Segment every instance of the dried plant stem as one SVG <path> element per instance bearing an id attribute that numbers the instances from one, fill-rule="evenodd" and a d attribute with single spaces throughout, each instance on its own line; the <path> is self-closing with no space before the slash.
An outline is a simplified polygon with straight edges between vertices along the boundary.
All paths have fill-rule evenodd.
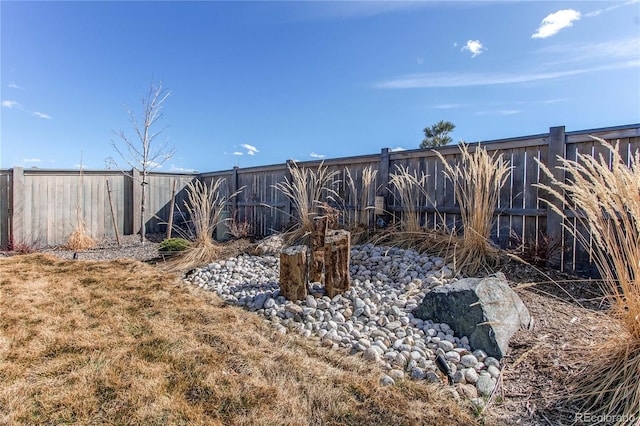
<path id="1" fill-rule="evenodd" d="M 444 174 L 452 183 L 454 187 L 454 196 L 460 209 L 463 237 L 458 243 L 455 251 L 457 269 L 462 270 L 469 275 L 474 275 L 483 270 L 489 269 L 498 263 L 500 251 L 490 241 L 491 230 L 495 220 L 494 214 L 498 202 L 500 191 L 510 175 L 511 168 L 508 161 L 504 160 L 502 154 L 495 153 L 490 156 L 485 149 L 478 146 L 474 152 L 470 152 L 467 144 L 460 144 L 461 160 L 454 166 L 448 163 L 439 152 L 435 151 L 444 167 Z M 451 233 L 457 232 L 450 229 Z"/>
<path id="2" fill-rule="evenodd" d="M 586 409 L 596 413 L 619 416 L 618 425 L 635 418 L 640 420 L 640 150 L 631 156 L 629 167 L 621 157 L 618 144 L 614 145 L 595 137 L 608 151 L 606 158 L 602 155 L 596 158 L 590 155 L 578 154 L 576 161 L 560 158 L 560 168 L 567 176 L 567 182 L 558 182 L 544 164 L 539 163 L 541 170 L 551 179 L 552 185 L 535 185 L 548 193 L 551 200 L 545 200 L 559 214 L 567 220 L 567 212 L 554 204 L 552 200 L 559 200 L 577 221 L 565 220 L 564 227 L 588 249 L 592 250 L 593 259 L 613 303 L 611 311 L 612 319 L 621 323 L 623 330 L 620 335 L 612 337 L 595 350 L 589 350 L 585 358 L 582 373 L 591 369 L 594 363 L 604 367 L 596 374 L 578 374 L 574 390 L 575 395 L 584 401 Z"/>
<path id="3" fill-rule="evenodd" d="M 407 166 L 398 165 L 389 180 L 394 198 L 402 205 L 403 210 L 401 218 L 401 232 L 416 233 L 421 232 L 422 228 L 420 224 L 420 213 L 418 209 L 421 205 L 424 205 L 429 198 L 425 186 L 428 175 L 422 173 L 418 177 L 418 173 L 415 169 L 412 174 Z"/>
<path id="4" fill-rule="evenodd" d="M 338 194 L 333 188 L 336 182 L 334 179 L 338 172 L 329 170 L 322 162 L 316 171 L 309 168 L 301 168 L 294 162 L 289 162 L 288 168 L 291 178 L 285 177 L 284 182 L 276 183 L 273 187 L 289 198 L 294 207 L 296 227 L 288 236 L 289 243 L 297 240 L 310 233 L 313 229 L 313 219 L 317 214 L 317 209 L 321 204 L 323 199 L 327 199 L 330 197 L 334 199 L 338 198 Z"/>
<path id="5" fill-rule="evenodd" d="M 221 187 L 225 180 L 218 179 L 206 184 L 199 180 L 195 180 L 186 185 L 187 199 L 184 204 L 194 231 L 192 246 L 183 252 L 170 267 L 177 269 L 185 269 L 210 262 L 216 259 L 220 251 L 219 245 L 214 241 L 213 236 L 216 227 L 220 225 L 222 212 L 228 199 L 238 195 L 241 190 L 227 197 L 221 195 Z"/>
<path id="6" fill-rule="evenodd" d="M 65 246 L 68 250 L 85 250 L 94 247 L 96 243 L 94 239 L 90 235 L 83 217 L 81 204 L 82 205 L 84 189 L 83 167 L 82 160 L 82 154 L 81 154 L 79 178 L 79 184 L 77 188 L 77 204 L 75 208 L 76 218 L 76 224 L 74 230 L 69 237 Z"/>
<path id="7" fill-rule="evenodd" d="M 373 169 L 370 165 L 362 170 L 361 180 L 360 185 L 353 177 L 349 168 L 345 168 L 345 180 L 351 195 L 351 201 L 354 207 L 353 211 L 342 215 L 347 217 L 344 222 L 348 228 L 353 229 L 363 226 L 365 227 L 369 226 L 369 221 L 371 213 L 371 209 L 369 203 L 371 188 L 375 182 L 378 171 Z"/>

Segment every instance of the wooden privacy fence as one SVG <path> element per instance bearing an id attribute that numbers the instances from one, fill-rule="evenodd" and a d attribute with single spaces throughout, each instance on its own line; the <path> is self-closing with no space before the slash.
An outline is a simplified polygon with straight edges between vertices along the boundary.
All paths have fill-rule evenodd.
<path id="1" fill-rule="evenodd" d="M 575 160 L 578 153 L 597 155 L 606 151 L 590 135 L 614 142 L 619 140 L 622 157 L 628 162 L 632 152 L 640 148 L 640 124 L 631 125 L 571 132 L 565 132 L 565 127 L 551 127 L 549 133 L 480 143 L 490 154 L 498 153 L 513 166 L 510 179 L 501 191 L 492 239 L 502 247 L 507 247 L 515 241 L 523 241 L 533 245 L 541 245 L 550 238 L 562 244 L 563 248 L 557 252 L 558 262 L 566 269 L 589 273 L 590 263 L 589 254 L 562 228 L 562 219 L 540 200 L 541 193 L 533 184 L 550 182 L 539 170 L 537 160 L 549 167 L 559 180 L 564 180 L 564 174 L 555 168 L 558 156 Z M 365 198 L 367 206 L 373 208 L 376 197 L 382 197 L 388 220 L 397 220 L 404 210 L 396 193 L 389 187 L 390 177 L 400 167 L 427 177 L 424 192 L 413 210 L 418 211 L 425 226 L 436 227 L 443 223 L 452 228 L 461 220 L 451 184 L 444 177 L 442 163 L 432 150 L 392 151 L 383 148 L 379 154 L 298 163 L 299 167 L 318 168 L 320 164 L 337 173 L 332 186 L 344 201 L 343 208 L 351 212 L 361 203 L 359 194 L 354 194 L 347 182 L 348 174 L 353 178 L 356 190 L 363 190 L 363 171 L 367 168 L 377 172 L 376 179 Z M 75 191 L 79 181 L 79 172 L 13 169 L 0 171 L 0 192 L 2 196 L 0 226 L 3 248 L 10 239 L 57 244 L 65 241 L 75 225 Z M 216 179 L 225 179 L 224 196 L 243 190 L 227 203 L 230 216 L 237 221 L 250 223 L 253 236 L 265 236 L 285 229 L 290 222 L 293 208 L 290 201 L 274 186 L 290 177 L 287 164 L 274 165 L 189 175 L 153 173 L 150 179 L 147 232 L 161 231 L 161 221 L 167 221 L 172 179 L 177 179 L 181 190 L 191 179 L 198 178 L 206 183 Z M 124 234 L 138 232 L 136 209 L 139 205 L 139 186 L 121 172 L 97 172 L 84 172 L 83 192 L 84 196 L 83 211 L 90 230 L 98 237 L 112 235 L 104 182 L 109 178 L 114 189 L 120 231 Z M 436 148 L 450 165 L 460 161 L 460 149 L 456 145 Z M 479 144 L 471 144 L 471 152 Z"/>
<path id="2" fill-rule="evenodd" d="M 81 215 L 91 235 L 96 238 L 113 237 L 115 232 L 109 201 L 108 186 L 111 192 L 115 221 L 120 235 L 130 235 L 138 232 L 140 228 L 140 191 L 139 174 L 136 170 L 125 173 L 121 171 L 89 171 L 63 170 L 25 169 L 16 166 L 12 169 L 0 171 L 0 208 L 0 232 L 2 249 L 12 245 L 26 244 L 34 247 L 63 244 L 74 230 L 77 220 L 76 208 L 81 208 Z M 184 186 L 198 176 L 194 174 L 168 174 L 151 172 L 148 177 L 147 194 L 147 211 L 151 212 L 146 221 L 147 232 L 156 233 L 164 230 L 164 224 L 168 217 L 173 184 L 175 180 L 178 194 L 175 202 L 181 204 L 184 197 Z"/>

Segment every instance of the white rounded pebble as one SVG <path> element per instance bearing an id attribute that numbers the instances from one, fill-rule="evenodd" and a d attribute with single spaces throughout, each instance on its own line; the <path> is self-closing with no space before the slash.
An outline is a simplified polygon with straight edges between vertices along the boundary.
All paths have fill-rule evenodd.
<path id="1" fill-rule="evenodd" d="M 456 282 L 456 270 L 442 258 L 403 249 L 365 244 L 351 247 L 349 270 L 352 288 L 329 299 L 322 283 L 309 283 L 308 295 L 300 301 L 290 301 L 280 294 L 278 249 L 260 256 L 244 254 L 232 259 L 220 260 L 192 272 L 183 280 L 203 289 L 215 292 L 228 304 L 239 306 L 263 316 L 278 333 L 286 334 L 290 332 L 306 337 L 320 338 L 321 345 L 333 349 L 344 348 L 370 362 L 376 363 L 390 371 L 379 380 L 382 385 L 392 385 L 408 376 L 415 380 L 440 381 L 435 362 L 436 354 L 445 356 L 458 383 L 475 384 L 481 394 L 480 386 L 491 387 L 500 373 L 500 363 L 480 349 L 470 352 L 469 337 L 456 335 L 448 324 L 415 318 L 413 312 L 420 304 L 424 295 L 434 287 Z"/>

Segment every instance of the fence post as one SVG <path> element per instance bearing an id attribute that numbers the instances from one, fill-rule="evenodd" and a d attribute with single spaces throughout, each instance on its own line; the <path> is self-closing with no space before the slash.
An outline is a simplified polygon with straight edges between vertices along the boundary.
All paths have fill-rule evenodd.
<path id="1" fill-rule="evenodd" d="M 291 221 L 292 217 L 292 210 L 293 212 L 292 202 L 289 197 L 285 197 L 286 199 L 286 203 L 283 210 L 287 216 L 287 220 Z M 286 169 L 284 175 L 286 180 L 290 182 L 292 181 L 292 176 L 290 172 L 291 167 L 295 166 L 295 161 L 290 159 L 286 161 Z"/>
<path id="2" fill-rule="evenodd" d="M 23 167 L 14 167 L 13 170 L 11 196 L 12 201 L 11 224 L 9 231 L 9 243 L 17 244 L 22 243 L 30 243 L 25 241 L 24 224 L 24 171 Z"/>
<path id="3" fill-rule="evenodd" d="M 141 181 L 140 172 L 135 168 L 133 168 L 131 173 L 132 195 L 132 235 L 137 234 L 141 229 L 141 220 L 140 215 L 141 201 L 141 187 L 140 183 Z"/>
<path id="4" fill-rule="evenodd" d="M 229 196 L 236 193 L 238 190 L 238 173 L 239 167 L 234 165 L 232 172 L 230 186 L 230 191 Z M 240 220 L 239 212 L 237 211 L 238 205 L 237 196 L 233 196 L 231 200 L 231 205 L 230 209 L 231 217 L 235 218 L 235 215 L 238 215 L 236 219 Z"/>
<path id="5" fill-rule="evenodd" d="M 385 200 L 385 209 L 388 204 L 388 188 L 389 180 L 390 158 L 390 153 L 389 148 L 383 148 L 380 155 L 380 159 L 377 176 L 378 176 L 376 188 L 376 196 L 383 196 Z"/>
<path id="6" fill-rule="evenodd" d="M 562 158 L 566 158 L 565 147 L 565 126 L 558 126 L 549 128 L 548 159 L 547 167 L 551 172 L 554 179 L 560 182 L 564 182 L 565 176 L 564 171 L 559 168 L 561 164 L 558 157 Z M 562 242 L 563 232 L 563 217 L 553 210 L 552 205 L 562 210 L 565 207 L 563 202 L 552 197 L 548 202 L 552 203 L 547 205 L 547 233 L 550 243 L 550 248 L 556 242 Z M 548 266 L 556 268 L 561 267 L 563 263 L 563 252 L 562 250 L 549 253 Z"/>

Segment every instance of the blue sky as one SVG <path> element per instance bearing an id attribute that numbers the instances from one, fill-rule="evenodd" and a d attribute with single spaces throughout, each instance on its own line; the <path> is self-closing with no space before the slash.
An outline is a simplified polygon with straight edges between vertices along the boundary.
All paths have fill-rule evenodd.
<path id="1" fill-rule="evenodd" d="M 640 123 L 640 3 L 636 1 L 390 2 L 339 1 L 295 2 L 17 2 L 1 1 L 0 167 L 76 168 L 81 159 L 86 168 L 104 169 L 106 157 L 114 157 L 121 168 L 129 168 L 110 145 L 118 140 L 113 131 L 123 130 L 133 136 L 125 105 L 137 113 L 152 81 L 160 81 L 171 90 L 160 125 L 167 127 L 163 135 L 177 152 L 158 171 L 212 171 L 277 163 L 378 153 L 381 148 L 417 149 L 424 135 L 421 129 L 443 119 L 455 122 L 454 141 L 480 141 L 544 133 L 550 126 L 565 125 L 568 131 Z"/>

